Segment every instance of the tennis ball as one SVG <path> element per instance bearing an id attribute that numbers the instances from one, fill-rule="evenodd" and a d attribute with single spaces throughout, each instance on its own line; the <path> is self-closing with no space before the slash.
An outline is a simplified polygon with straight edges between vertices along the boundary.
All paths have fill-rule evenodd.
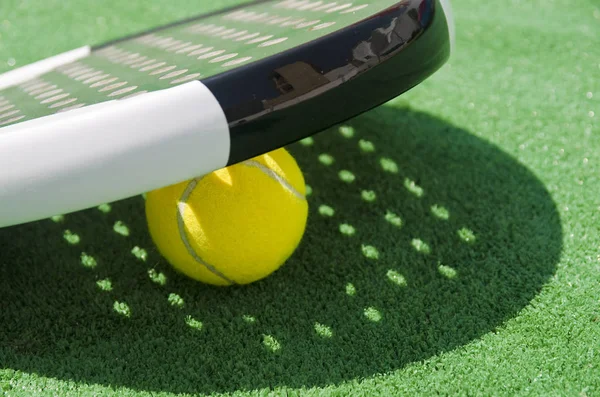
<path id="1" fill-rule="evenodd" d="M 305 230 L 308 213 L 304 177 L 294 158 L 283 148 L 213 172 L 202 177 L 148 192 L 146 196 L 146 214 L 149 232 L 160 253 L 176 270 L 193 279 L 209 284 L 224 286 L 238 284 L 248 284 L 266 277 L 281 267 L 293 253 L 300 242 Z"/>

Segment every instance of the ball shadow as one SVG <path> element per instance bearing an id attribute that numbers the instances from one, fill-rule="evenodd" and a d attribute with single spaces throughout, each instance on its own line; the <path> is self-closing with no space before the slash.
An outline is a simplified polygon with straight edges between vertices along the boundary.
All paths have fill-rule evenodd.
<path id="1" fill-rule="evenodd" d="M 0 295 L 2 322 L 0 329 L 0 361 L 3 367 L 68 380 L 141 390 L 197 393 L 223 392 L 281 386 L 294 387 L 328 385 L 388 372 L 458 347 L 496 329 L 524 308 L 553 274 L 563 246 L 560 218 L 548 191 L 532 172 L 496 147 L 455 126 L 422 112 L 383 106 L 345 123 L 341 133 L 338 126 L 290 147 L 311 186 L 309 223 L 302 244 L 288 263 L 269 278 L 250 286 L 221 289 L 199 284 L 176 274 L 156 252 L 146 230 L 142 197 L 113 203 L 110 213 L 93 209 L 66 216 L 63 221 L 43 221 L 0 230 Z M 80 237 L 64 239 L 65 229 Z"/>

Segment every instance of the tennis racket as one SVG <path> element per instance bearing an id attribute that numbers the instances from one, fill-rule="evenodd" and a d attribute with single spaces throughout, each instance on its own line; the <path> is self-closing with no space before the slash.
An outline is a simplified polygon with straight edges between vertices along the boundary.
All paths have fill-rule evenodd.
<path id="1" fill-rule="evenodd" d="M 8 72 L 0 76 L 0 228 L 82 210 L 197 177 L 295 142 L 371 109 L 407 91 L 437 71 L 449 59 L 455 38 L 449 0 L 261 0 L 170 24 L 100 45 L 82 47 Z"/>

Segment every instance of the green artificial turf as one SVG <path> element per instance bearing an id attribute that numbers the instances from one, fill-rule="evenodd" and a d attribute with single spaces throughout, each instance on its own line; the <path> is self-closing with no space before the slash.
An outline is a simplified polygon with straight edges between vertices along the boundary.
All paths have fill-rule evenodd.
<path id="1" fill-rule="evenodd" d="M 301 246 L 281 270 L 253 286 L 220 289 L 202 285 L 175 274 L 154 248 L 145 225 L 143 198 L 139 197 L 64 216 L 0 230 L 0 391 L 9 396 L 54 395 L 114 395 L 137 396 L 186 394 L 370 396 L 377 395 L 600 396 L 600 124 L 600 6 L 596 0 L 561 2 L 549 0 L 494 2 L 454 0 L 458 51 L 439 73 L 403 97 L 291 147 L 311 188 L 309 223 Z M 0 72 L 88 43 L 95 43 L 238 1 L 45 1 L 3 0 L 0 5 Z"/>

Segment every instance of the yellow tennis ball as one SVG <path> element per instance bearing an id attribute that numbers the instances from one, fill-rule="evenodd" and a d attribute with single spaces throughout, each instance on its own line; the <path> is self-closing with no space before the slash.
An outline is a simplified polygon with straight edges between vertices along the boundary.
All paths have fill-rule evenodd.
<path id="1" fill-rule="evenodd" d="M 202 177 L 149 192 L 146 196 L 146 215 L 150 234 L 159 251 L 175 269 L 195 280 L 214 285 L 248 284 L 267 277 L 287 261 L 299 244 L 304 233 L 308 214 L 304 177 L 295 160 L 284 148 L 254 158 L 216 171 Z"/>

